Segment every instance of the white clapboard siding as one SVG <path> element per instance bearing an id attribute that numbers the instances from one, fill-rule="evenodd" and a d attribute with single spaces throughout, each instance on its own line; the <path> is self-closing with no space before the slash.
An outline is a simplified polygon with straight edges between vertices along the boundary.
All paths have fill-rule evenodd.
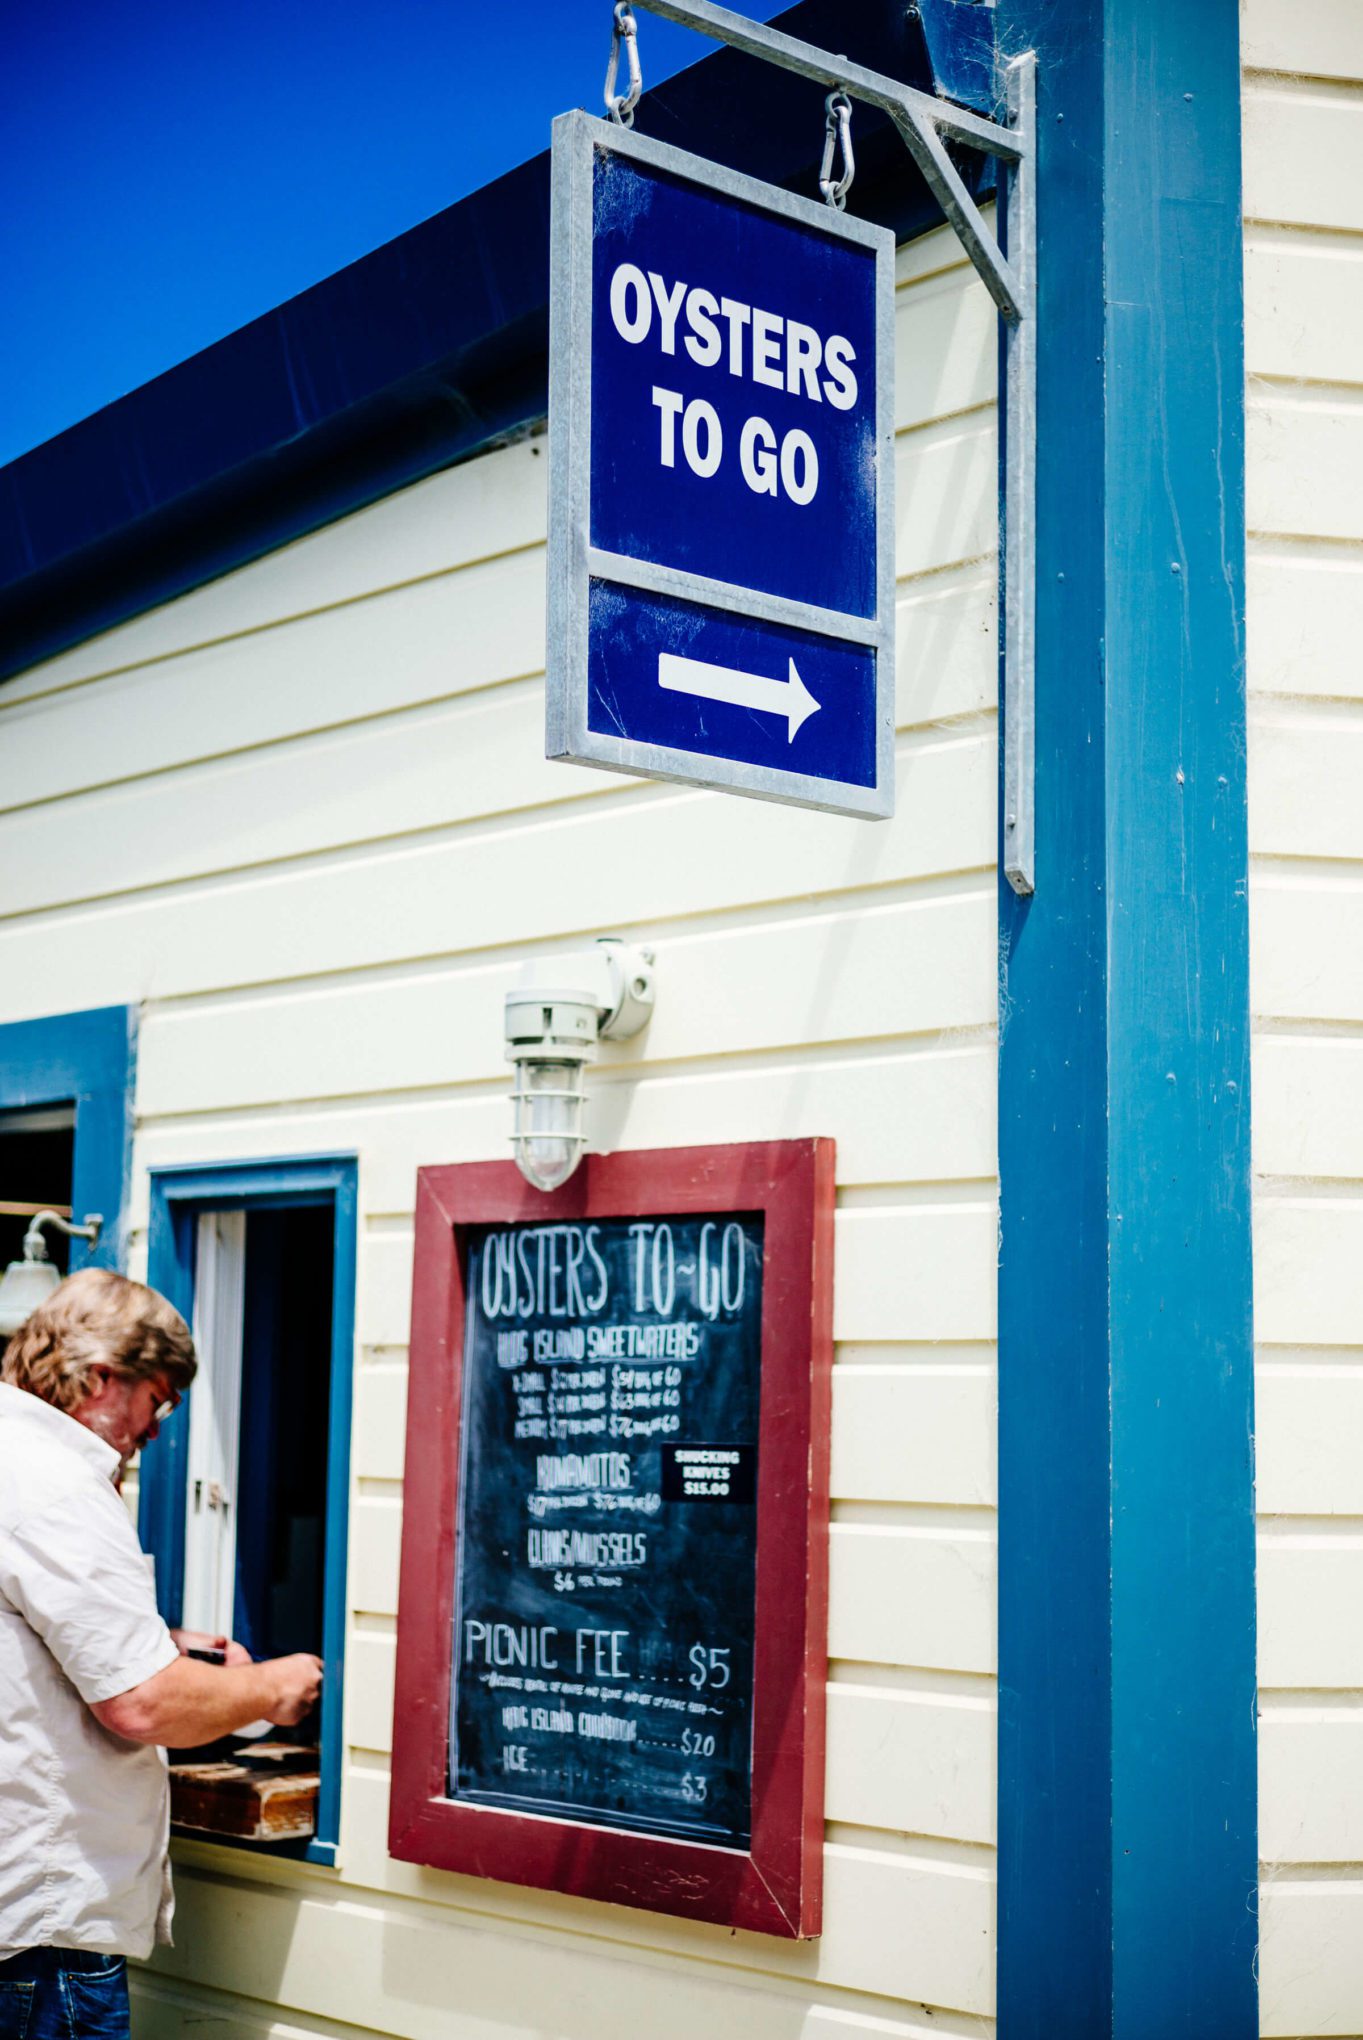
<path id="1" fill-rule="evenodd" d="M 1246 410 L 1247 465 L 1246 516 L 1250 532 L 1330 541 L 1353 540 L 1359 535 L 1358 471 L 1363 455 L 1363 398 L 1356 390 L 1291 388 L 1277 384 L 1252 387 Z M 1360 100 L 1360 132 L 1363 136 L 1363 104 Z"/>
<path id="2" fill-rule="evenodd" d="M 873 1341 L 906 1337 L 922 1341 L 992 1339 L 996 1328 L 997 1204 L 980 1203 L 839 1212 L 836 1228 L 835 1336 L 842 1340 Z"/>
<path id="3" fill-rule="evenodd" d="M 1363 1192 L 1363 836 L 1356 794 L 1363 755 L 1363 666 L 1357 651 L 1363 580 L 1363 505 L 1355 479 L 1363 442 L 1363 205 L 1357 171 L 1363 163 L 1363 11 L 1354 0 L 1243 0 L 1245 287 L 1246 291 L 1249 761 L 1252 938 L 1254 1218 L 1258 1547 L 1259 1771 L 1261 2032 L 1282 2038 L 1363 2033 L 1363 1707 L 1363 1482 L 1357 1467 L 1363 1400 Z"/>
<path id="4" fill-rule="evenodd" d="M 1363 1708 L 1358 1695 L 1319 1694 L 1283 1696 L 1267 1693 L 1261 1706 L 1259 1763 L 1261 1784 L 1260 1853 L 1264 1861 L 1319 1865 L 1356 1863 L 1358 1835 L 1363 1818 Z"/>
<path id="5" fill-rule="evenodd" d="M 346 1643 L 346 1681 L 344 1732 L 347 1745 L 352 1750 L 386 1753 L 392 1752 L 396 1653 L 396 1622 L 378 1618 L 356 1618 Z"/>
<path id="6" fill-rule="evenodd" d="M 897 256 L 897 818 L 876 826 L 547 764 L 542 755 L 546 446 L 540 437 L 442 473 L 0 686 L 0 743 L 11 766 L 0 822 L 0 1018 L 129 1001 L 141 1005 L 129 1265 L 145 1266 L 149 1168 L 307 1153 L 355 1153 L 360 1200 L 341 1857 L 336 1873 L 180 1843 L 180 1935 L 135 1987 L 148 2040 L 195 2027 L 229 2036 L 377 2034 L 421 2040 L 680 2040 L 700 2027 L 761 2040 L 988 2040 L 993 2014 L 996 1553 L 995 1525 L 997 541 L 996 320 L 954 236 L 942 231 Z M 803 1947 L 393 1863 L 386 1849 L 416 1170 L 509 1152 L 501 1000 L 525 957 L 587 942 L 599 932 L 632 933 L 658 947 L 659 1009 L 641 1041 L 607 1047 L 591 1078 L 591 1132 L 599 1150 L 825 1135 L 837 1141 L 833 1483 L 824 1935 Z"/>
<path id="7" fill-rule="evenodd" d="M 1261 1345 L 1349 1346 L 1363 1343 L 1363 1187 L 1350 1186 L 1347 1194 L 1289 1195 L 1261 1191 L 1256 1200 L 1254 1293 L 1256 1336 Z"/>
<path id="8" fill-rule="evenodd" d="M 543 546 L 527 552 L 445 573 L 432 579 L 197 646 L 51 696 L 10 700 L 10 684 L 0 691 L 0 731 L 8 753 L 23 764 L 5 804 L 23 804 L 220 758 L 255 760 L 262 748 L 344 727 L 379 736 L 378 720 L 421 705 L 440 703 L 543 672 Z M 300 668 L 308 668 L 321 684 L 298 686 Z"/>
<path id="9" fill-rule="evenodd" d="M 1254 1014 L 1262 1019 L 1355 1024 L 1363 1020 L 1363 870 L 1347 865 L 1330 869 L 1310 866 L 1296 870 L 1278 864 L 1255 871 L 1251 887 L 1251 1000 Z"/>
<path id="10" fill-rule="evenodd" d="M 996 1499 L 994 1440 L 997 1391 L 993 1367 L 934 1359 L 919 1365 L 842 1363 L 834 1375 L 831 1486 L 835 1498 L 875 1501 L 940 1503 L 967 1506 L 992 1505 Z"/>
<path id="11" fill-rule="evenodd" d="M 1251 692 L 1355 701 L 1363 696 L 1363 664 L 1356 645 L 1357 619 L 1363 599 L 1363 547 L 1351 545 L 1312 550 L 1298 545 L 1261 540 L 1250 542 L 1247 564 L 1249 630 L 1247 648 L 1248 683 Z M 1251 811 L 1251 826 L 1258 827 L 1258 808 Z"/>
<path id="12" fill-rule="evenodd" d="M 341 628 L 351 604 L 381 589 L 407 589 L 427 578 L 474 562 L 494 560 L 543 542 L 546 534 L 546 442 L 543 438 L 492 453 L 407 488 L 353 516 L 297 540 L 246 567 L 114 629 L 5 683 L 3 699 L 8 703 L 136 667 L 317 612 L 336 609 Z M 543 635 L 543 604 L 533 602 L 528 623 Z"/>
<path id="13" fill-rule="evenodd" d="M 299 858 L 344 846 L 380 841 L 610 791 L 601 774 L 553 765 L 542 756 L 543 683 L 537 682 L 293 740 L 166 775 L 153 803 L 137 779 L 0 817 L 0 846 L 9 866 L 0 901 L 10 915 Z M 89 843 L 107 844 L 109 853 L 92 866 Z"/>
<path id="14" fill-rule="evenodd" d="M 631 1958 L 630 1940 L 653 1938 L 654 1921 L 626 1910 L 541 1901 L 546 1921 L 611 1923 L 598 1941 L 508 1922 L 503 1912 L 516 1893 L 470 1879 L 422 1879 L 428 1896 L 451 1896 L 449 1908 L 411 1905 L 374 1895 L 222 1883 L 211 1875 L 185 1871 L 180 1876 L 177 1946 L 156 1955 L 156 1975 L 188 1978 L 371 2031 L 442 2040 L 455 2029 L 485 2040 L 552 2035 L 568 2040 L 636 2040 L 641 2031 L 666 2040 L 686 2040 L 699 2026 L 785 2040 L 794 2008 L 789 1998 L 759 1989 L 769 1948 L 753 1935 L 731 1937 L 723 1929 L 672 1930 L 666 1962 Z M 825 1968 L 854 1960 L 855 1990 L 908 1999 L 903 1979 L 918 1970 L 931 1979 L 940 2006 L 965 1997 L 964 2012 L 988 2012 L 992 2001 L 992 1887 L 983 1870 L 890 1855 L 868 1865 L 860 1851 L 829 1848 L 825 1938 L 791 1953 L 791 1970 L 808 1989 L 819 1989 Z"/>
<path id="15" fill-rule="evenodd" d="M 675 1957 L 723 1962 L 731 1988 L 777 1973 L 789 1987 L 836 1984 L 848 1994 L 836 2008 L 854 2024 L 866 2012 L 889 2018 L 902 2013 L 895 2000 L 920 2008 L 905 1980 L 917 1974 L 932 1988 L 927 2002 L 957 2015 L 987 2016 L 993 2007 L 993 1850 L 921 1836 L 903 1840 L 840 1828 L 825 1849 L 824 1931 L 819 1940 L 795 1946 L 755 1935 L 568 1899 L 558 1894 L 523 1892 L 470 1877 L 443 1875 L 392 1861 L 386 1853 L 387 1777 L 372 1766 L 377 1760 L 353 1768 L 347 1779 L 342 1843 L 349 1883 L 404 1898 L 440 1899 L 456 1910 L 450 1926 L 490 1924 L 513 1909 L 517 1932 L 579 1930 L 621 1953 L 640 1947 Z M 746 2033 L 731 2009 L 729 2031 Z M 931 1954 L 925 1942 L 939 1936 L 942 1946 Z"/>
<path id="16" fill-rule="evenodd" d="M 896 443 L 896 568 L 901 577 L 915 577 L 992 552 L 997 544 L 997 438 L 993 417 L 969 415 L 900 435 Z"/>
<path id="17" fill-rule="evenodd" d="M 979 946 L 995 915 L 994 889 L 971 886 L 846 911 L 794 915 L 754 925 L 737 921 L 701 935 L 677 934 L 659 943 L 660 993 L 646 1039 L 627 1058 L 633 1066 L 682 1058 L 796 1049 L 803 1043 L 866 1040 L 989 1024 L 996 994 L 993 958 Z M 150 1010 L 140 1039 L 139 1104 L 149 1115 L 378 1092 L 400 1072 L 403 1088 L 504 1079 L 501 1007 L 521 965 L 514 953 L 495 963 L 412 971 Z"/>
<path id="18" fill-rule="evenodd" d="M 269 768 L 270 752 L 327 731 L 352 732 L 384 749 L 401 745 L 404 713 L 485 709 L 488 691 L 508 683 L 536 681 L 544 668 L 543 546 L 451 573 L 235 636 L 36 699 L 0 690 L 0 739 L 13 766 L 0 812 L 158 774 L 163 833 L 174 818 L 164 804 L 182 774 L 192 782 L 210 760 Z M 996 580 L 977 565 L 904 586 L 897 609 L 899 721 L 905 726 L 988 709 L 996 701 Z M 584 772 L 544 761 L 538 726 L 532 742 L 507 732 L 506 761 L 518 761 L 532 799 L 567 799 Z M 459 814 L 461 759 L 456 755 L 449 788 Z M 325 676 L 325 686 L 299 687 L 300 670 Z M 592 773 L 590 785 L 604 793 L 618 782 Z M 254 806 L 267 806 L 267 779 Z M 338 841 L 356 840 L 353 821 Z M 231 861 L 220 853 L 210 869 Z"/>
<path id="19" fill-rule="evenodd" d="M 895 1856 L 836 1843 L 826 1849 L 824 1934 L 845 1937 L 848 1947 L 837 1966 L 855 1988 L 884 1997 L 909 1999 L 921 1992 L 928 2003 L 968 2013 L 991 2014 L 994 2008 L 994 1940 L 995 1878 L 992 1860 L 982 1850 L 974 1860 L 954 1865 L 935 1857 Z"/>
<path id="20" fill-rule="evenodd" d="M 356 2040 L 357 2027 L 297 2012 L 286 2015 L 268 2005 L 229 1993 L 169 1979 L 143 1967 L 132 1972 L 133 2021 L 139 2040 L 182 2040 L 187 2032 L 209 2036 L 211 2040 Z M 873 2011 L 858 2013 L 802 2002 L 793 2013 L 787 2004 L 770 2025 L 751 2023 L 744 2028 L 762 2040 L 769 2031 L 779 2040 L 789 2040 L 795 2017 L 803 2040 L 883 2040 L 980 2040 L 991 2030 L 986 2021 L 929 2012 L 886 2018 L 883 2005 Z M 544 2026 L 536 2031 L 536 2040 L 567 2036 L 565 2026 Z M 471 2020 L 462 2030 L 489 2036 L 494 2028 Z M 744 2000 L 729 1993 L 726 2008 Z M 500 2024 L 495 2027 L 497 2040 L 508 2030 Z"/>
<path id="21" fill-rule="evenodd" d="M 754 830 L 751 809 L 735 824 L 736 799 L 656 788 L 576 805 L 566 816 L 527 818 L 511 828 L 461 832 L 451 840 L 371 848 L 296 869 L 169 890 L 125 903 L 0 923 L 0 974 L 32 1011 L 54 1010 L 133 997 L 165 999 L 210 992 L 229 984 L 278 982 L 471 950 L 577 937 L 585 925 L 611 929 L 733 908 L 763 898 L 782 900 L 930 875 L 933 810 L 942 831 L 947 873 L 981 869 L 989 856 L 984 797 L 993 745 L 945 734 L 937 745 L 909 747 L 900 781 L 924 789 L 894 823 L 877 826 L 777 807 L 765 827 Z M 959 810 L 946 796 L 952 780 L 965 799 Z"/>
<path id="22" fill-rule="evenodd" d="M 1349 1349 L 1265 1347 L 1256 1370 L 1256 1494 L 1258 1511 L 1264 1516 L 1363 1517 L 1363 1345 Z"/>
<path id="23" fill-rule="evenodd" d="M 1262 1525 L 1258 1545 L 1258 1647 L 1260 1684 L 1267 1689 L 1363 1690 L 1363 1519 L 1298 1525 L 1290 1517 Z"/>
<path id="24" fill-rule="evenodd" d="M 1249 81 L 1243 107 L 1244 210 L 1247 219 L 1355 232 L 1363 231 L 1363 100 L 1356 90 L 1278 79 Z"/>
<path id="25" fill-rule="evenodd" d="M 362 1348 L 385 1352 L 406 1346 L 410 1329 L 413 1249 L 412 1236 L 387 1235 L 365 1239 L 359 1261 L 356 1306 L 356 1336 Z"/>
<path id="26" fill-rule="evenodd" d="M 397 1612 L 402 1509 L 400 1500 L 361 1495 L 352 1504 L 347 1581 L 348 1603 L 353 1610 L 368 1615 L 395 1617 Z"/>
<path id="27" fill-rule="evenodd" d="M 188 767 L 206 759 L 244 756 L 325 729 L 367 724 L 420 704 L 443 702 L 542 672 L 544 659 L 543 545 L 532 550 L 459 568 L 434 578 L 213 640 L 50 696 L 9 700 L 10 683 L 0 690 L 0 742 L 24 769 L 6 788 L 7 806 Z"/>
<path id="28" fill-rule="evenodd" d="M 945 1510 L 932 1524 L 850 1523 L 835 1521 L 830 1531 L 830 1655 L 863 1662 L 992 1673 L 996 1666 L 996 1536 L 992 1526 L 954 1526 Z"/>
<path id="29" fill-rule="evenodd" d="M 588 1126 L 594 1149 L 722 1144 L 735 1139 L 740 1116 L 744 1139 L 813 1137 L 836 1129 L 839 1182 L 847 1186 L 990 1179 L 996 1155 L 996 1049 L 989 1029 L 977 1041 L 923 1042 L 906 1051 L 807 1050 L 772 1067 L 753 1062 L 643 1078 L 627 1065 L 593 1074 Z M 362 1207 L 373 1214 L 409 1214 L 414 1210 L 416 1170 L 436 1157 L 444 1161 L 472 1160 L 499 1152 L 510 1134 L 510 1107 L 504 1088 L 485 1085 L 451 1097 L 385 1098 L 232 1120 L 232 1153 L 246 1160 L 280 1154 L 358 1150 Z M 150 1122 L 143 1133 L 139 1152 L 145 1169 L 198 1161 L 215 1137 L 214 1122 L 191 1118 Z M 134 1183 L 132 1223 L 146 1225 L 146 1176 Z"/>
<path id="30" fill-rule="evenodd" d="M 344 2029 L 332 2021 L 317 2020 L 301 2013 L 286 2017 L 270 2007 L 249 2002 L 233 1995 L 166 1981 L 144 1968 L 130 1968 L 131 2017 L 140 2040 L 179 2040 L 188 2031 L 218 2040 L 338 2040 L 338 2035 L 353 2040 L 353 2028 Z"/>
<path id="31" fill-rule="evenodd" d="M 1363 1035 L 1260 1032 L 1254 1044 L 1253 1078 L 1255 1167 L 1262 1178 L 1352 1179 L 1363 1184 Z"/>
<path id="32" fill-rule="evenodd" d="M 137 781 L 0 818 L 0 846 L 9 868 L 0 900 L 10 914 L 333 850 L 531 809 L 529 843 L 541 844 L 546 806 L 592 796 L 599 832 L 660 838 L 655 855 L 673 864 L 668 823 L 694 838 L 701 805 L 715 814 L 712 835 L 725 836 L 722 811 L 737 804 L 703 796 L 633 808 L 620 780 L 585 768 L 564 769 L 543 758 L 541 683 L 457 704 L 275 747 L 267 753 L 218 761 L 169 778 L 152 804 Z M 863 872 L 880 880 L 987 863 L 992 839 L 995 742 L 991 723 L 925 735 L 904 746 L 898 767 L 903 810 L 859 859 Z M 798 815 L 792 828 L 779 810 L 776 837 L 790 845 L 789 860 L 772 859 L 773 883 L 785 891 L 817 880 L 816 858 L 837 878 L 848 859 L 829 857 L 831 839 L 827 817 Z M 500 852 L 480 831 L 456 836 L 433 853 L 455 883 L 471 884 L 470 866 Z M 698 906 L 705 903 L 703 869 L 710 868 L 712 889 L 725 875 L 708 860 L 696 873 Z M 107 842 L 109 854 L 92 870 L 87 846 Z M 191 836 L 199 848 L 187 857 L 184 844 Z M 306 894 L 308 876 L 294 881 Z"/>
<path id="33" fill-rule="evenodd" d="M 223 818 L 242 827 L 287 829 L 283 843 L 266 837 L 247 853 L 253 861 L 348 843 L 385 831 L 366 818 L 366 803 L 384 802 L 401 818 L 412 795 L 405 774 L 440 775 L 447 803 L 429 811 L 433 823 L 613 789 L 617 780 L 543 758 L 543 547 L 197 648 L 50 696 L 0 702 L 0 741 L 14 766 L 0 800 L 0 816 L 99 788 L 113 789 L 101 803 L 55 807 L 50 828 L 65 836 L 123 829 L 148 772 L 161 772 L 152 842 L 185 844 L 178 809 L 208 801 L 198 833 L 217 846 L 203 868 L 221 870 L 241 860 L 222 836 Z M 992 707 L 996 693 L 994 580 L 977 568 L 905 591 L 900 607 L 900 722 L 907 725 Z M 286 774 L 296 799 L 302 758 L 309 778 L 302 823 L 333 781 L 344 799 L 339 833 L 308 832 L 273 792 L 269 774 Z M 486 735 L 491 721 L 520 712 L 528 728 L 506 727 L 499 748 Z M 344 782 L 345 760 L 373 752 L 370 774 Z M 24 839 L 0 825 L 7 861 L 28 854 Z M 304 690 L 296 684 L 300 668 L 325 675 L 325 686 Z M 249 816 L 232 812 L 247 781 L 254 774 Z M 6 892 L 2 910 L 12 913 L 33 902 Z M 419 813 L 390 824 L 399 831 L 423 826 Z M 89 871 L 76 889 L 47 899 L 86 897 Z M 120 885 L 154 882 L 132 871 Z M 514 700 L 494 691 L 520 683 Z M 211 811 L 218 786 L 225 817 Z"/>
<path id="34" fill-rule="evenodd" d="M 1245 245 L 1245 295 L 1246 353 L 1253 377 L 1352 386 L 1363 376 L 1356 338 L 1363 319 L 1363 248 L 1354 238 L 1335 234 L 1305 235 L 1298 230 L 1263 226 L 1247 233 Z"/>
<path id="35" fill-rule="evenodd" d="M 893 1828 L 910 1835 L 943 1836 L 992 1845 L 996 1836 L 997 1710 L 992 1690 L 972 1694 L 882 1687 L 871 1683 L 835 1681 L 828 1689 L 826 1812 L 830 1820 L 869 1828 Z"/>
<path id="36" fill-rule="evenodd" d="M 356 1371 L 353 1388 L 351 1461 L 353 1474 L 358 1478 L 398 1481 L 404 1477 L 405 1429 L 408 1378 L 405 1359 L 364 1365 Z"/>
<path id="37" fill-rule="evenodd" d="M 896 613 L 896 678 L 898 723 L 902 729 L 980 712 L 994 707 L 997 699 L 997 575 L 993 563 L 950 569 L 900 587 Z"/>
<path id="38" fill-rule="evenodd" d="M 1363 711 L 1350 706 L 1295 703 L 1256 706 L 1250 761 L 1250 800 L 1256 816 L 1254 851 L 1262 856 L 1358 861 L 1363 858 L 1363 805 L 1355 792 L 1363 780 Z"/>
<path id="39" fill-rule="evenodd" d="M 991 299 L 973 285 L 974 272 L 963 264 L 912 286 L 911 296 L 900 286 L 904 309 L 912 308 L 912 317 L 901 318 L 897 324 L 895 370 L 895 424 L 900 431 L 994 404 L 997 391 L 996 321 Z"/>
<path id="40" fill-rule="evenodd" d="M 1256 69 L 1354 81 L 1363 80 L 1363 16 L 1355 0 L 1309 0 L 1309 4 L 1285 7 L 1280 0 L 1241 0 L 1241 63 Z"/>
<path id="41" fill-rule="evenodd" d="M 1260 2030 L 1265 2040 L 1325 2040 L 1325 2035 L 1357 2040 L 1363 2003 L 1363 1880 L 1358 1874 L 1319 1872 L 1296 1875 L 1265 1869 L 1260 1885 Z"/>

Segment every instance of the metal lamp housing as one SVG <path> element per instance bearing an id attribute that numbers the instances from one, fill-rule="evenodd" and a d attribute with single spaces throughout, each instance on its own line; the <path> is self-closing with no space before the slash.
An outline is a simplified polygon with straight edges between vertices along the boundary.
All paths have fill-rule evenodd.
<path id="1" fill-rule="evenodd" d="M 586 1146 L 584 1066 L 597 1058 L 600 1039 L 629 1039 L 646 1025 L 654 1005 L 654 956 L 617 938 L 602 938 L 591 951 L 527 962 L 516 987 L 505 996 L 505 1052 L 515 1066 L 513 1149 L 518 1166 L 532 1186 L 545 1191 L 557 1188 L 571 1176 Z"/>

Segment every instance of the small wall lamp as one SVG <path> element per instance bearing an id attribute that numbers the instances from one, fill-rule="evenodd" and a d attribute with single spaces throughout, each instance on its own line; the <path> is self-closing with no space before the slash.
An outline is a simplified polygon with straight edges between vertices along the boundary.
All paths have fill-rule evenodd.
<path id="1" fill-rule="evenodd" d="M 0 1281 L 0 1338 L 9 1338 L 60 1283 L 61 1275 L 50 1260 L 42 1228 L 48 1225 L 54 1226 L 67 1236 L 84 1238 L 93 1245 L 99 1238 L 103 1222 L 101 1214 L 88 1214 L 83 1224 L 73 1223 L 54 1211 L 44 1209 L 37 1212 L 31 1219 L 23 1240 L 23 1259 L 10 1263 Z"/>
<path id="2" fill-rule="evenodd" d="M 549 1192 L 570 1178 L 586 1146 L 584 1067 L 597 1056 L 599 1039 L 628 1039 L 641 1031 L 651 1017 L 655 996 L 655 953 L 608 936 L 587 951 L 530 962 L 523 969 L 518 985 L 505 996 L 506 1055 L 515 1064 L 513 1152 L 524 1177 L 537 1188 Z"/>

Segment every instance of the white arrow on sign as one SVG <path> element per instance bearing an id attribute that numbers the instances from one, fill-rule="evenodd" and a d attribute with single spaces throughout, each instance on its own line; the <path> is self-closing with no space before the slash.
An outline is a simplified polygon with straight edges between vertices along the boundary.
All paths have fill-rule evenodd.
<path id="1" fill-rule="evenodd" d="M 662 688 L 787 718 L 789 726 L 788 741 L 792 740 L 805 721 L 822 706 L 803 684 L 792 657 L 789 661 L 789 680 L 766 677 L 672 654 L 659 653 L 658 680 Z"/>

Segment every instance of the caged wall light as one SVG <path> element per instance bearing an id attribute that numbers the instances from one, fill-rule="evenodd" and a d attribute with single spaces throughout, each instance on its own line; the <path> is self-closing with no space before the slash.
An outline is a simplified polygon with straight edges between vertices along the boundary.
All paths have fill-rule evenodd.
<path id="1" fill-rule="evenodd" d="M 47 1225 L 54 1226 L 67 1236 L 86 1239 L 93 1245 L 99 1238 L 103 1222 L 101 1215 L 89 1214 L 83 1224 L 72 1223 L 55 1211 L 42 1209 L 33 1216 L 24 1236 L 22 1260 L 10 1263 L 0 1281 L 0 1339 L 9 1338 L 52 1292 L 61 1280 L 60 1271 L 50 1262 L 42 1228 Z"/>
<path id="2" fill-rule="evenodd" d="M 506 1057 L 515 1064 L 513 1150 L 520 1171 L 533 1186 L 546 1192 L 570 1178 L 586 1146 L 584 1069 L 597 1056 L 599 1039 L 626 1040 L 640 1032 L 651 1017 L 655 996 L 655 952 L 606 936 L 592 950 L 527 962 L 516 987 L 505 996 Z"/>

